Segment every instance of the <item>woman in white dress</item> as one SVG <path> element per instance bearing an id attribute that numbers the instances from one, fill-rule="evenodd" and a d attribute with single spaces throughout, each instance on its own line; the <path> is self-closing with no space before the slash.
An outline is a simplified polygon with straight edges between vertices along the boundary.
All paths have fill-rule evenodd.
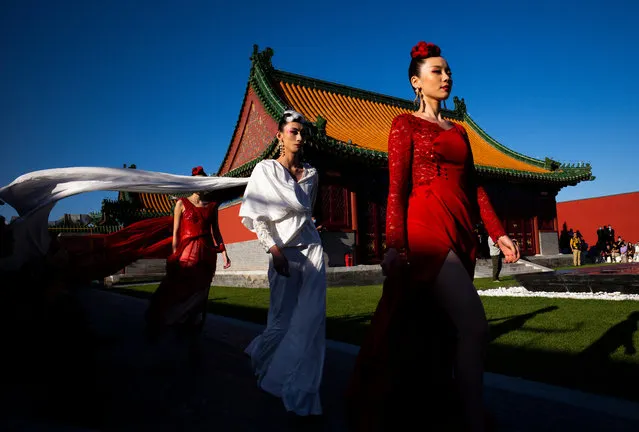
<path id="1" fill-rule="evenodd" d="M 311 217 L 318 188 L 318 175 L 315 168 L 301 162 L 300 157 L 304 141 L 304 117 L 296 111 L 285 111 L 278 127 L 279 157 L 274 160 L 262 160 L 254 169 L 245 192 L 239 214 L 244 225 L 256 234 L 265 251 L 270 254 L 268 274 L 270 289 L 270 305 L 266 330 L 253 340 L 246 349 L 261 388 L 282 399 L 286 410 L 299 416 L 322 415 L 319 393 L 325 353 L 326 278 L 321 239 Z"/>

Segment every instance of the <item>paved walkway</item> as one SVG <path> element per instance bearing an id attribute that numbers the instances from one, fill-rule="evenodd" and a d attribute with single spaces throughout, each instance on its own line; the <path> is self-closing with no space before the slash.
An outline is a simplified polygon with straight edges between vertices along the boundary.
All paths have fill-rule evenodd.
<path id="1" fill-rule="evenodd" d="M 87 288 L 78 295 L 90 321 L 90 327 L 98 342 L 95 348 L 96 391 L 86 395 L 100 408 L 101 424 L 82 428 L 37 424 L 30 415 L 27 395 L 22 395 L 22 405 L 4 409 L 1 430 L 58 431 L 92 430 L 109 431 L 292 431 L 292 426 L 279 400 L 258 390 L 242 349 L 262 326 L 210 315 L 204 334 L 203 360 L 197 368 L 189 367 L 185 346 L 170 337 L 153 348 L 144 341 L 142 330 L 142 316 L 147 301 Z M 487 373 L 486 399 L 490 409 L 497 417 L 500 431 L 538 432 L 567 431 L 639 431 L 639 404 L 577 392 Z M 342 396 L 357 348 L 351 345 L 329 342 L 322 394 L 326 420 L 322 430 L 339 432 L 345 430 L 342 418 Z"/>

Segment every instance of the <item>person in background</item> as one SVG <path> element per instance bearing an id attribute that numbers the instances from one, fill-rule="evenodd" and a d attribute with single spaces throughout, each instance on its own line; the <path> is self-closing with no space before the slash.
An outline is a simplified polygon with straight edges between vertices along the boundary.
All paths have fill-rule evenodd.
<path id="1" fill-rule="evenodd" d="M 621 254 L 621 249 L 625 244 L 623 241 L 621 236 L 619 236 L 617 241 L 615 241 L 612 245 L 612 261 L 615 262 L 621 262 L 622 259 Z"/>
<path id="2" fill-rule="evenodd" d="M 581 266 L 581 240 L 578 232 L 575 232 L 572 237 L 570 241 L 570 245 L 573 255 L 573 266 Z"/>
<path id="3" fill-rule="evenodd" d="M 489 252 L 491 257 L 492 263 L 492 277 L 494 282 L 500 281 L 499 277 L 502 267 L 502 254 L 501 250 L 495 241 L 490 236 L 488 239 Z"/>

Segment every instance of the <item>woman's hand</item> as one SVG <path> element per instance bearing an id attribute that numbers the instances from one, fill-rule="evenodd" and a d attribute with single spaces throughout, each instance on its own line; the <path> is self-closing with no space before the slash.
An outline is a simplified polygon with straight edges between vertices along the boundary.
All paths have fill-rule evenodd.
<path id="1" fill-rule="evenodd" d="M 228 256 L 226 251 L 223 251 L 222 254 L 224 265 L 223 263 L 223 268 L 226 269 L 230 268 L 231 266 L 231 261 Z"/>
<path id="2" fill-rule="evenodd" d="M 389 248 L 385 254 L 383 260 L 381 264 L 382 270 L 384 276 L 388 276 L 393 274 L 401 267 L 407 264 L 407 259 L 405 253 L 400 253 L 397 249 L 393 248 Z"/>
<path id="3" fill-rule="evenodd" d="M 504 262 L 509 263 L 514 263 L 518 261 L 520 257 L 520 252 L 517 244 L 512 241 L 507 235 L 499 237 L 497 244 L 498 246 L 504 254 Z"/>
<path id="4" fill-rule="evenodd" d="M 289 269 L 289 264 L 287 259 L 278 246 L 274 244 L 269 250 L 273 258 L 273 266 L 277 273 L 283 276 L 288 277 L 290 276 Z"/>

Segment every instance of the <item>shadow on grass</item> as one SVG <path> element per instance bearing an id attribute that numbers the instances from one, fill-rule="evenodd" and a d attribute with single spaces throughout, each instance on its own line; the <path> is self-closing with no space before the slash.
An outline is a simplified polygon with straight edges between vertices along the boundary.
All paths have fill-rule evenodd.
<path id="1" fill-rule="evenodd" d="M 558 309 L 558 306 L 550 306 L 529 313 L 513 316 L 502 322 L 497 324 L 489 324 L 489 338 L 491 342 L 508 333 L 522 329 L 527 321 L 535 317 L 540 314 L 554 311 Z M 546 330 L 540 329 L 540 333 L 546 332 Z M 496 320 L 491 320 L 489 321 L 493 322 Z"/>
<path id="2" fill-rule="evenodd" d="M 637 355 L 637 350 L 634 344 L 634 333 L 638 330 L 639 316 L 639 311 L 635 311 L 630 313 L 626 320 L 620 322 L 613 326 L 602 335 L 598 340 L 594 342 L 580 354 L 586 362 L 595 366 L 607 361 L 612 354 L 622 347 L 624 348 L 624 354 L 628 356 Z"/>
<path id="3" fill-rule="evenodd" d="M 553 384 L 595 393 L 601 393 L 638 401 L 639 395 L 635 387 L 626 383 L 639 382 L 639 367 L 636 363 L 616 361 L 610 358 L 610 354 L 622 346 L 628 356 L 636 356 L 636 348 L 633 343 L 633 338 L 639 319 L 639 311 L 634 312 L 625 320 L 613 326 L 589 347 L 579 354 L 543 350 L 500 343 L 497 339 L 505 334 L 518 331 L 534 331 L 542 335 L 546 333 L 579 331 L 577 329 L 556 330 L 539 328 L 532 329 L 526 326 L 527 322 L 534 317 L 558 310 L 555 305 L 523 314 L 494 319 L 489 322 L 489 333 L 492 342 L 489 344 L 486 367 L 487 371 Z M 370 323 L 371 312 L 357 315 L 327 318 L 327 338 L 357 345 L 363 340 Z M 225 299 L 211 299 L 206 310 L 212 313 L 265 325 L 268 312 L 266 308 L 234 305 L 218 301 Z M 113 289 L 109 291 L 135 296 L 139 298 L 147 298 L 152 294 L 121 288 Z"/>
<path id="4" fill-rule="evenodd" d="M 366 314 L 361 314 L 339 317 L 327 317 L 326 323 L 327 333 L 327 338 L 342 341 L 356 345 L 360 345 L 369 327 L 370 321 L 373 315 L 372 313 L 364 313 Z"/>
<path id="5" fill-rule="evenodd" d="M 142 299 L 149 299 L 152 295 L 156 287 L 153 287 L 153 290 L 144 290 L 132 288 L 124 287 L 113 287 L 104 289 L 104 290 L 108 292 L 120 294 Z M 214 301 L 227 300 L 227 297 L 214 297 L 209 299 L 209 301 Z"/>
<path id="6" fill-rule="evenodd" d="M 639 401 L 639 397 L 634 386 L 627 386 L 628 382 L 639 382 L 639 367 L 637 363 L 619 361 L 609 357 L 622 346 L 626 356 L 637 356 L 637 352 L 633 339 L 639 320 L 639 310 L 630 314 L 627 319 L 616 324 L 609 329 L 596 341 L 580 353 L 576 354 L 557 351 L 548 351 L 504 344 L 495 341 L 489 345 L 486 368 L 489 371 L 572 388 L 594 393 L 599 393 Z M 551 311 L 550 307 L 509 319 L 504 324 L 519 324 L 528 317 Z M 501 332 L 499 327 L 491 325 L 491 337 Z M 532 329 L 541 333 L 557 332 L 556 330 Z M 576 328 L 567 332 L 580 330 Z"/>
<path id="7" fill-rule="evenodd" d="M 124 287 L 113 287 L 106 289 L 106 291 L 119 294 L 125 295 L 136 298 L 145 299 L 149 299 L 153 293 L 153 291 L 146 291 L 137 289 L 133 289 Z"/>
<path id="8" fill-rule="evenodd" d="M 229 317 L 258 324 L 265 325 L 266 323 L 268 311 L 266 308 L 257 307 L 243 306 L 219 302 L 221 300 L 226 300 L 223 298 L 211 298 L 207 305 L 207 312 L 214 314 Z"/>
<path id="9" fill-rule="evenodd" d="M 632 353 L 635 348 L 632 342 L 639 318 L 639 311 L 632 314 L 625 320 L 612 327 L 596 342 L 586 350 L 588 354 L 584 355 L 549 351 L 499 343 L 496 339 L 510 332 L 523 331 L 537 331 L 540 335 L 561 332 L 577 332 L 580 328 L 568 329 L 554 329 L 532 328 L 525 325 L 529 320 L 541 314 L 551 313 L 559 308 L 551 306 L 526 313 L 493 320 L 489 323 L 489 333 L 491 341 L 488 347 L 486 370 L 490 372 L 513 376 L 594 393 L 606 394 L 632 400 L 639 401 L 639 395 L 634 387 L 625 384 L 629 382 L 639 382 L 639 365 L 616 361 L 609 358 L 609 354 L 622 345 L 629 355 L 637 355 Z M 361 314 L 337 318 L 327 318 L 327 337 L 356 345 L 360 345 L 368 328 L 372 314 Z"/>
<path id="10" fill-rule="evenodd" d="M 570 388 L 598 394 L 603 394 L 638 401 L 639 397 L 635 386 L 627 384 L 639 382 L 639 368 L 636 364 L 616 361 L 608 359 L 602 361 L 598 364 L 591 363 L 578 354 L 555 351 L 547 351 L 497 343 L 490 343 L 488 350 L 486 367 L 487 371 Z"/>

